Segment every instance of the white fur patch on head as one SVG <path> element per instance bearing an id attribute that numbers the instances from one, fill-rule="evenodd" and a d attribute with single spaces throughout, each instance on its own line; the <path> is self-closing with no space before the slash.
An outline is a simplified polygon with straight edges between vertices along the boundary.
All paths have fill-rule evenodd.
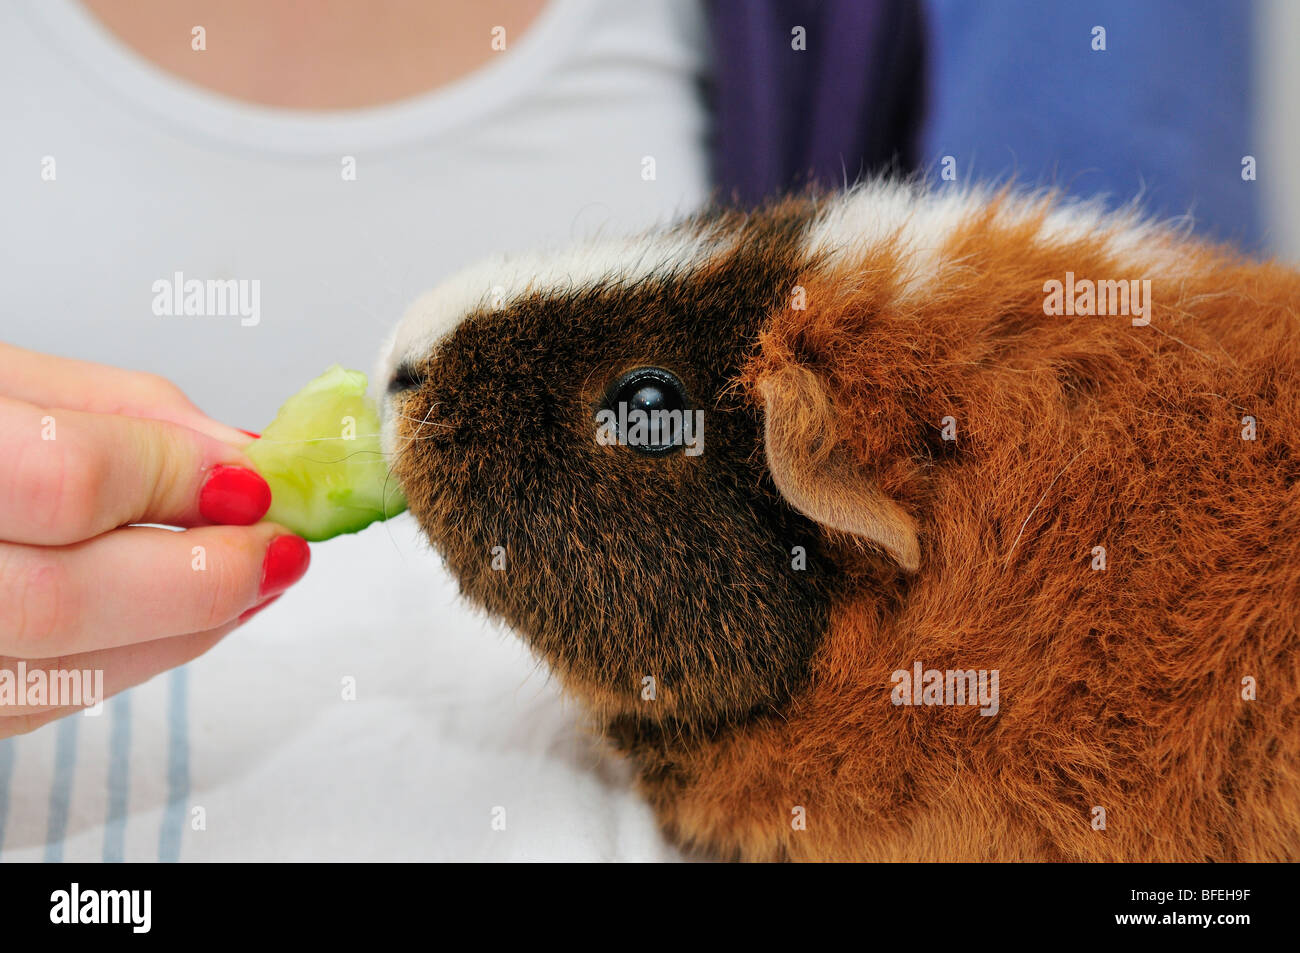
<path id="1" fill-rule="evenodd" d="M 854 261 L 887 244 L 906 265 L 900 297 L 915 298 L 942 280 L 945 269 L 961 264 L 944 256 L 943 249 L 951 236 L 985 210 L 998 193 L 990 187 L 949 185 L 930 188 L 911 182 L 884 179 L 863 183 L 827 204 L 809 230 L 807 250 L 837 268 L 851 268 Z M 1012 192 L 999 202 L 997 222 L 1009 226 L 1035 219 L 1042 219 L 1033 241 L 1044 245 L 1067 244 L 1105 235 L 1107 248 L 1115 257 L 1153 277 L 1179 272 L 1178 230 L 1143 219 L 1134 205 L 1111 211 L 1100 201 L 1063 200 L 1045 192 Z"/>
<path id="2" fill-rule="evenodd" d="M 582 290 L 607 285 L 629 285 L 657 276 L 690 273 L 731 248 L 735 235 L 720 227 L 694 228 L 688 224 L 650 233 L 644 236 L 592 241 L 560 251 L 494 256 L 456 273 L 416 300 L 409 308 L 383 346 L 371 383 L 372 396 L 382 410 L 385 453 L 393 453 L 390 401 L 385 399 L 388 382 L 402 364 L 419 365 L 470 315 L 480 311 L 503 310 L 526 294 Z"/>
<path id="3" fill-rule="evenodd" d="M 809 238 L 809 251 L 833 264 L 850 264 L 852 259 L 883 245 L 890 245 L 908 265 L 902 286 L 904 297 L 921 292 L 936 280 L 942 267 L 941 251 L 950 236 L 986 204 L 987 196 L 980 191 L 953 189 L 930 193 L 910 183 L 887 180 L 867 182 L 852 190 L 829 206 L 813 226 Z"/>

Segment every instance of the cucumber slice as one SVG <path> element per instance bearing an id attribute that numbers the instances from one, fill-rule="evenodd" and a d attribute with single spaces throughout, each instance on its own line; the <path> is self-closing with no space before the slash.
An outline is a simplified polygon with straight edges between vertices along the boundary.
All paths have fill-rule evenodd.
<path id="1" fill-rule="evenodd" d="M 406 499 L 390 474 L 380 448 L 380 419 L 366 395 L 367 375 L 334 365 L 287 400 L 259 438 L 244 451 L 272 490 L 272 504 L 265 518 L 281 524 L 310 541 L 323 541 L 342 534 L 357 532 L 376 521 L 394 516 L 406 510 Z"/>

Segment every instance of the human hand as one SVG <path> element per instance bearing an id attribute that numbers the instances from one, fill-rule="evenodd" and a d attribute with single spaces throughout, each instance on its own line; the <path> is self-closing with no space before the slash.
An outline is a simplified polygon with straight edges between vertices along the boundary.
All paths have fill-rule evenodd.
<path id="1" fill-rule="evenodd" d="M 37 354 L 0 343 L 0 738 L 23 733 L 197 657 L 299 579 L 311 560 L 306 542 L 273 523 L 258 523 L 271 503 L 270 489 L 240 452 L 251 436 L 207 418 L 173 384 L 157 376 Z M 103 695 L 86 698 L 95 686 L 84 682 L 81 700 L 53 697 L 56 687 L 71 687 L 70 672 L 102 672 Z M 16 679 L 22 662 L 27 673 L 54 673 L 45 704 Z M 136 525 L 143 523 L 180 527 L 183 531 Z"/>

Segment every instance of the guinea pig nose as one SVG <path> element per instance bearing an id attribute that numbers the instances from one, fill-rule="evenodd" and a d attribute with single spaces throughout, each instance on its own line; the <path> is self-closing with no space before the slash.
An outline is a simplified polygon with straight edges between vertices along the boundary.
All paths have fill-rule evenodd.
<path id="1" fill-rule="evenodd" d="M 387 386 L 387 394 L 393 395 L 418 388 L 425 382 L 425 375 L 418 371 L 414 365 L 404 362 L 398 366 Z"/>

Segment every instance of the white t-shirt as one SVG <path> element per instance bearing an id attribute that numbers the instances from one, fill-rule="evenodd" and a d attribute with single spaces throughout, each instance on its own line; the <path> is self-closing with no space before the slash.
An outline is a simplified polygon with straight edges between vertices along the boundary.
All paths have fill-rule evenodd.
<path id="1" fill-rule="evenodd" d="M 165 374 L 215 418 L 257 431 L 287 395 L 332 362 L 369 370 L 384 335 L 410 301 L 447 274 L 486 254 L 633 230 L 695 208 L 707 193 L 707 118 L 700 94 L 705 44 L 703 16 L 690 0 L 605 4 L 590 0 L 555 0 L 494 62 L 435 92 L 379 109 L 309 114 L 237 103 L 165 75 L 119 43 L 72 0 L 11 0 L 0 7 L 0 259 L 6 263 L 3 339 L 33 349 Z M 603 755 L 518 639 L 468 611 L 409 516 L 318 546 L 307 579 L 206 657 L 109 702 L 100 717 L 77 716 L 0 745 L 0 859 L 338 859 L 503 858 L 637 859 L 670 856 L 618 759 Z M 167 313 L 194 279 L 234 289 L 230 298 L 203 298 L 201 314 Z"/>

